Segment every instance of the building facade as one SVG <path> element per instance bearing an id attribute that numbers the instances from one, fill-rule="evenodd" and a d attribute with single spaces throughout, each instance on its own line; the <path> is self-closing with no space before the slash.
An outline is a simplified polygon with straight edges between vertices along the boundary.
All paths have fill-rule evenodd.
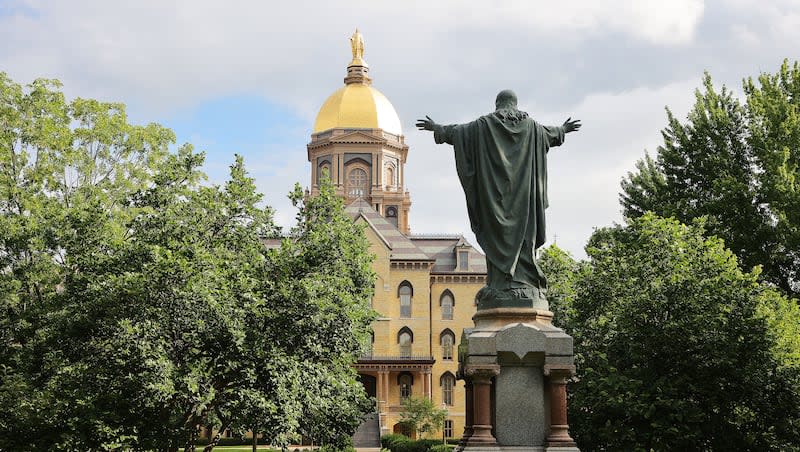
<path id="1" fill-rule="evenodd" d="M 475 293 L 485 285 L 486 273 L 485 257 L 460 235 L 429 234 L 415 235 L 410 233 L 410 193 L 406 190 L 404 166 L 409 153 L 397 113 L 387 98 L 371 85 L 368 66 L 363 59 L 363 39 L 358 32 L 351 38 L 353 58 L 347 68 L 344 86 L 332 94 L 320 108 L 307 149 L 311 170 L 311 194 L 318 193 L 320 177 L 329 176 L 338 194 L 346 200 L 346 210 L 355 221 L 365 223 L 371 251 L 375 257 L 373 268 L 377 276 L 371 307 L 380 315 L 374 323 L 371 348 L 358 360 L 356 367 L 368 393 L 376 399 L 380 434 L 404 432 L 400 419 L 402 399 L 412 396 L 425 396 L 448 412 L 444 436 L 456 438 L 461 437 L 465 422 L 465 399 L 463 382 L 456 382 L 457 360 L 457 344 L 464 328 L 472 327 L 472 316 L 476 312 Z"/>

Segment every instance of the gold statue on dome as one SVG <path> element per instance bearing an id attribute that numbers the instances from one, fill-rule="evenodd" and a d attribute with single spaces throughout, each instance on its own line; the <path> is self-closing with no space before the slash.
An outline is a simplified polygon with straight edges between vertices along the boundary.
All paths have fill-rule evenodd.
<path id="1" fill-rule="evenodd" d="M 363 59 L 364 47 L 364 41 L 363 37 L 357 28 L 355 32 L 350 39 L 353 57 L 351 65 L 366 65 Z"/>

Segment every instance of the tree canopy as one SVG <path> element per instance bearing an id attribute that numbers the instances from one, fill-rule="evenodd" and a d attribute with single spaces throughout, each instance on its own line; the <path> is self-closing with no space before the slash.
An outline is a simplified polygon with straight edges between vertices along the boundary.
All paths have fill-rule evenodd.
<path id="1" fill-rule="evenodd" d="M 424 397 L 411 396 L 402 400 L 402 408 L 400 414 L 400 418 L 401 422 L 408 426 L 410 430 L 424 436 L 428 434 L 442 429 L 447 416 L 447 410 L 436 407 L 431 399 Z"/>
<path id="2" fill-rule="evenodd" d="M 297 187 L 291 196 L 299 210 L 297 225 L 282 240 L 239 156 L 231 166 L 229 179 L 222 185 L 204 184 L 203 156 L 187 144 L 173 151 L 174 133 L 158 125 L 129 125 L 123 105 L 83 99 L 66 101 L 57 81 L 39 80 L 24 88 L 0 73 L 0 310 L 0 450 L 192 450 L 198 427 L 211 426 L 216 430 L 257 431 L 283 445 L 299 433 L 311 432 L 327 443 L 343 442 L 355 429 L 368 401 L 351 365 L 372 318 L 369 302 L 373 285 L 367 243 L 362 232 L 345 214 L 328 183 L 317 198 L 304 199 Z M 331 417 L 330 406 L 340 407 L 344 416 Z"/>
<path id="3" fill-rule="evenodd" d="M 705 215 L 707 233 L 720 237 L 737 256 L 740 264 L 746 271 L 760 264 L 763 269 L 761 277 L 795 298 L 800 294 L 800 135 L 800 65 L 785 61 L 776 74 L 762 74 L 755 80 L 751 78 L 744 81 L 744 104 L 723 86 L 720 91 L 714 87 L 709 74 L 704 75 L 703 88 L 695 93 L 695 104 L 683 123 L 667 108 L 668 125 L 662 132 L 664 144 L 658 147 L 656 157 L 645 156 L 622 182 L 621 204 L 626 217 L 638 217 L 649 211 L 687 223 Z"/>
<path id="4" fill-rule="evenodd" d="M 570 427 L 582 450 L 793 450 L 800 441 L 800 309 L 777 290 L 758 281 L 758 269 L 747 273 L 739 268 L 737 259 L 718 238 L 709 237 L 702 222 L 686 225 L 648 213 L 622 226 L 597 230 L 589 241 L 587 269 L 577 274 L 573 294 L 563 298 L 571 301 L 565 328 L 574 336 L 578 375 L 570 390 Z"/>

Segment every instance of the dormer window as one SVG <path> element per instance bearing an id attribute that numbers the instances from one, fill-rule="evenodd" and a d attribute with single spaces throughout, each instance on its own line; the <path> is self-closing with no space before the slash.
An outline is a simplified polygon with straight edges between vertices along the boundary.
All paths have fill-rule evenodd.
<path id="1" fill-rule="evenodd" d="M 469 250 L 463 249 L 457 251 L 458 255 L 457 259 L 458 261 L 458 271 L 469 271 Z"/>

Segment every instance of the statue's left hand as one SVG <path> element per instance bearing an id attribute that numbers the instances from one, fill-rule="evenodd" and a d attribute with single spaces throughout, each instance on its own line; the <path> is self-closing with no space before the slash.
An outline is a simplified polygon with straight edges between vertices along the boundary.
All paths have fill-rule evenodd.
<path id="1" fill-rule="evenodd" d="M 563 126 L 565 130 L 565 133 L 567 133 L 579 130 L 581 126 L 580 120 L 571 120 L 571 117 L 564 122 Z"/>
<path id="2" fill-rule="evenodd" d="M 417 126 L 419 130 L 424 130 L 433 131 L 435 126 L 437 125 L 434 120 L 433 120 L 428 116 L 426 116 L 426 119 L 421 119 L 417 120 L 416 126 Z"/>

